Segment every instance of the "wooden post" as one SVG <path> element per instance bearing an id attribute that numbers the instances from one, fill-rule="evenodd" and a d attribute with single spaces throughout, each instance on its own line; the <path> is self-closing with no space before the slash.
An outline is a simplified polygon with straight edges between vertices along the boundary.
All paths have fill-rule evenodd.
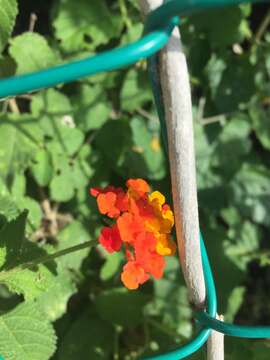
<path id="1" fill-rule="evenodd" d="M 164 103 L 168 142 L 170 167 L 175 218 L 177 239 L 179 252 L 179 256 L 188 290 L 190 300 L 198 310 L 204 307 L 206 292 L 201 257 L 199 234 L 199 228 L 197 194 L 195 162 L 193 131 L 192 106 L 188 71 L 185 55 L 182 50 L 179 28 L 175 28 L 171 37 L 167 45 L 161 51 L 159 57 L 159 73 L 163 99 Z M 141 11 L 145 14 L 163 4 L 163 0 L 139 0 Z M 211 348 L 215 347 L 214 358 L 209 351 L 208 360 L 223 360 L 223 346 L 215 346 L 217 337 L 215 332 L 210 338 L 211 344 Z M 221 344 L 223 336 L 219 338 L 219 344 Z"/>
<path id="2" fill-rule="evenodd" d="M 214 331 L 212 331 L 207 343 L 207 360 L 224 360 L 224 334 Z M 223 316 L 218 316 L 217 314 L 217 319 L 223 321 Z"/>
<path id="3" fill-rule="evenodd" d="M 190 90 L 188 71 L 186 62 L 186 58 L 182 50 L 179 29 L 175 28 L 171 38 L 168 43 L 160 53 L 159 59 L 160 67 L 159 72 L 165 111 L 165 116 L 167 131 L 172 189 L 179 254 L 185 279 L 189 290 L 190 301 L 198 308 L 203 308 L 205 299 L 205 286 L 202 265 L 200 247 L 197 196 L 193 132 L 192 109 Z M 140 0 L 141 9 L 147 12 L 162 4 L 163 0 Z"/>

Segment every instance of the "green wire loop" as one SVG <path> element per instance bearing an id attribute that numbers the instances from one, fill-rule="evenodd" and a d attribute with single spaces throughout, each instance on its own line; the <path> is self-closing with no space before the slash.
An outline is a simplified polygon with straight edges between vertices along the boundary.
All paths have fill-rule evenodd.
<path id="1" fill-rule="evenodd" d="M 173 29 L 179 22 L 178 16 L 184 16 L 207 9 L 250 2 L 259 2 L 256 0 L 170 0 L 151 13 L 146 20 L 144 35 L 141 39 L 126 46 L 107 51 L 101 54 L 33 73 L 8 78 L 0 80 L 0 98 L 17 95 L 27 92 L 76 80 L 83 77 L 97 74 L 101 72 L 115 70 L 125 66 L 130 65 L 143 58 L 149 58 L 149 68 L 153 91 L 160 121 L 165 150 L 167 146 L 166 127 L 164 117 L 164 107 L 162 99 L 157 67 L 157 58 L 156 53 L 166 45 Z M 180 348 L 167 353 L 148 358 L 154 360 L 176 360 L 185 358 L 195 352 L 205 343 L 213 329 L 228 335 L 249 338 L 270 338 L 270 327 L 252 327 L 229 324 L 215 319 L 217 310 L 217 303 L 215 286 L 211 269 L 202 236 L 200 235 L 201 251 L 207 298 L 207 307 L 205 311 L 195 313 L 195 317 L 203 327 L 195 337 L 195 338 Z"/>
<path id="2" fill-rule="evenodd" d="M 152 357 L 145 358 L 144 360 L 174 360 L 183 359 L 189 356 L 198 350 L 204 345 L 208 338 L 211 333 L 211 329 L 208 327 L 206 327 L 201 329 L 195 337 L 190 341 L 179 348 L 171 351 L 164 354 L 156 355 Z M 217 302 L 215 285 L 210 264 L 208 258 L 202 235 L 200 233 L 200 242 L 204 274 L 206 286 L 207 300 L 207 311 L 211 317 L 215 317 L 217 310 Z"/>
<path id="3" fill-rule="evenodd" d="M 143 58 L 147 58 L 159 51 L 167 42 L 173 28 L 176 24 L 178 20 L 177 15 L 186 15 L 206 9 L 238 4 L 248 2 L 248 0 L 172 0 L 167 2 L 151 13 L 146 20 L 145 31 L 146 35 L 134 43 L 77 61 L 66 64 L 56 66 L 45 70 L 18 76 L 14 76 L 7 79 L 0 80 L 0 98 L 17 95 L 28 92 L 76 80 L 80 78 L 97 74 L 102 72 L 115 70 L 134 63 Z M 249 0 L 252 2 L 257 2 L 257 0 Z"/>
<path id="4" fill-rule="evenodd" d="M 245 326 L 232 324 L 220 321 L 216 319 L 211 316 L 206 312 L 198 312 L 194 315 L 200 323 L 200 324 L 211 328 L 212 329 L 222 333 L 229 336 L 245 338 L 256 339 L 270 339 L 270 326 Z"/>

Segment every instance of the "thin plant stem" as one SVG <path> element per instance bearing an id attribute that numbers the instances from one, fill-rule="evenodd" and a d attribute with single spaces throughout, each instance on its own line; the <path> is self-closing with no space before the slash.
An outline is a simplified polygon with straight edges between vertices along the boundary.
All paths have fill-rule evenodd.
<path id="1" fill-rule="evenodd" d="M 118 360 L 120 359 L 119 352 L 119 335 L 121 331 L 121 327 L 120 329 L 117 325 L 115 328 L 114 335 L 114 353 L 113 358 L 114 360 Z"/>
<path id="2" fill-rule="evenodd" d="M 260 42 L 261 39 L 270 23 L 270 9 L 269 9 L 260 25 L 254 37 L 254 42 L 256 43 Z"/>
<path id="3" fill-rule="evenodd" d="M 128 18 L 128 13 L 126 5 L 125 0 L 118 0 L 119 6 L 123 19 L 128 30 L 132 28 L 132 23 L 129 17 Z"/>
<path id="4" fill-rule="evenodd" d="M 59 257 L 78 251 L 86 248 L 90 248 L 95 242 L 92 240 L 76 245 L 59 251 L 52 254 L 45 255 L 38 258 L 30 262 L 27 262 L 14 267 L 8 270 L 0 272 L 0 282 L 3 281 L 12 274 L 21 272 L 32 268 L 37 266 L 38 265 L 49 262 Z"/>

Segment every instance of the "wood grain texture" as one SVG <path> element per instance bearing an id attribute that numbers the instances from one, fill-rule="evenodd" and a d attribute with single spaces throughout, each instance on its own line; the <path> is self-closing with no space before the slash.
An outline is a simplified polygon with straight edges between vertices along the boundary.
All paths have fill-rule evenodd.
<path id="1" fill-rule="evenodd" d="M 214 331 L 212 331 L 207 343 L 207 360 L 224 360 L 224 334 Z M 217 319 L 223 321 L 223 317 L 221 316 L 217 316 Z"/>
<path id="2" fill-rule="evenodd" d="M 165 116 L 167 131 L 172 188 L 179 256 L 189 293 L 190 301 L 198 308 L 204 308 L 206 292 L 201 258 L 197 196 L 194 143 L 191 93 L 186 58 L 182 49 L 179 29 L 177 27 L 173 32 L 172 36 L 167 45 L 160 53 L 159 58 L 159 73 L 165 110 Z M 224 335 L 213 331 L 210 336 L 207 343 L 207 360 L 224 360 Z M 144 15 L 162 4 L 164 0 L 139 0 L 142 12 Z"/>
<path id="3" fill-rule="evenodd" d="M 190 301 L 198 308 L 203 308 L 205 300 L 205 286 L 201 258 L 199 235 L 199 228 L 197 195 L 195 162 L 193 132 L 192 108 L 189 79 L 186 58 L 182 50 L 179 28 L 175 28 L 171 38 L 166 47 L 159 54 L 160 80 L 165 109 L 165 115 L 167 131 L 172 189 L 178 247 L 180 260 L 189 292 Z M 162 4 L 163 0 L 140 0 L 141 9 L 144 14 Z"/>

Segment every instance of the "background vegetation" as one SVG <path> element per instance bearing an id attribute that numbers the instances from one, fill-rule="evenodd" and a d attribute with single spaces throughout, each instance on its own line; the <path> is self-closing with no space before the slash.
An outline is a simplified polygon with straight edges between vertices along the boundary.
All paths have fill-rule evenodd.
<path id="1" fill-rule="evenodd" d="M 35 260 L 65 248 L 96 239 L 103 222 L 87 192 L 91 185 L 123 185 L 128 177 L 144 177 L 155 188 L 170 194 L 170 185 L 167 159 L 160 144 L 160 130 L 148 82 L 145 60 L 135 66 L 34 93 L 3 100 L 0 104 L 0 322 L 0 352 L 6 360 L 58 360 L 133 359 L 167 350 L 183 343 L 196 332 L 177 258 L 168 259 L 165 277 L 142 287 L 140 291 L 126 292 L 118 279 L 123 258 L 118 254 L 108 256 L 98 246 L 35 265 Z M 270 284 L 269 216 L 270 204 L 270 78 L 270 35 L 266 32 L 270 19 L 269 5 L 244 5 L 183 19 L 181 29 L 188 60 L 192 87 L 197 164 L 197 176 L 201 226 L 205 237 L 216 280 L 219 299 L 219 312 L 225 315 L 225 319 L 243 324 L 270 324 L 269 288 Z M 46 0 L 0 0 L 0 77 L 20 74 L 76 59 L 133 41 L 141 35 L 143 27 L 136 0 Z M 269 343 L 226 338 L 226 359 L 237 360 L 244 356 L 248 359 L 264 360 L 270 357 Z M 206 353 L 202 350 L 191 359 L 204 359 Z"/>

